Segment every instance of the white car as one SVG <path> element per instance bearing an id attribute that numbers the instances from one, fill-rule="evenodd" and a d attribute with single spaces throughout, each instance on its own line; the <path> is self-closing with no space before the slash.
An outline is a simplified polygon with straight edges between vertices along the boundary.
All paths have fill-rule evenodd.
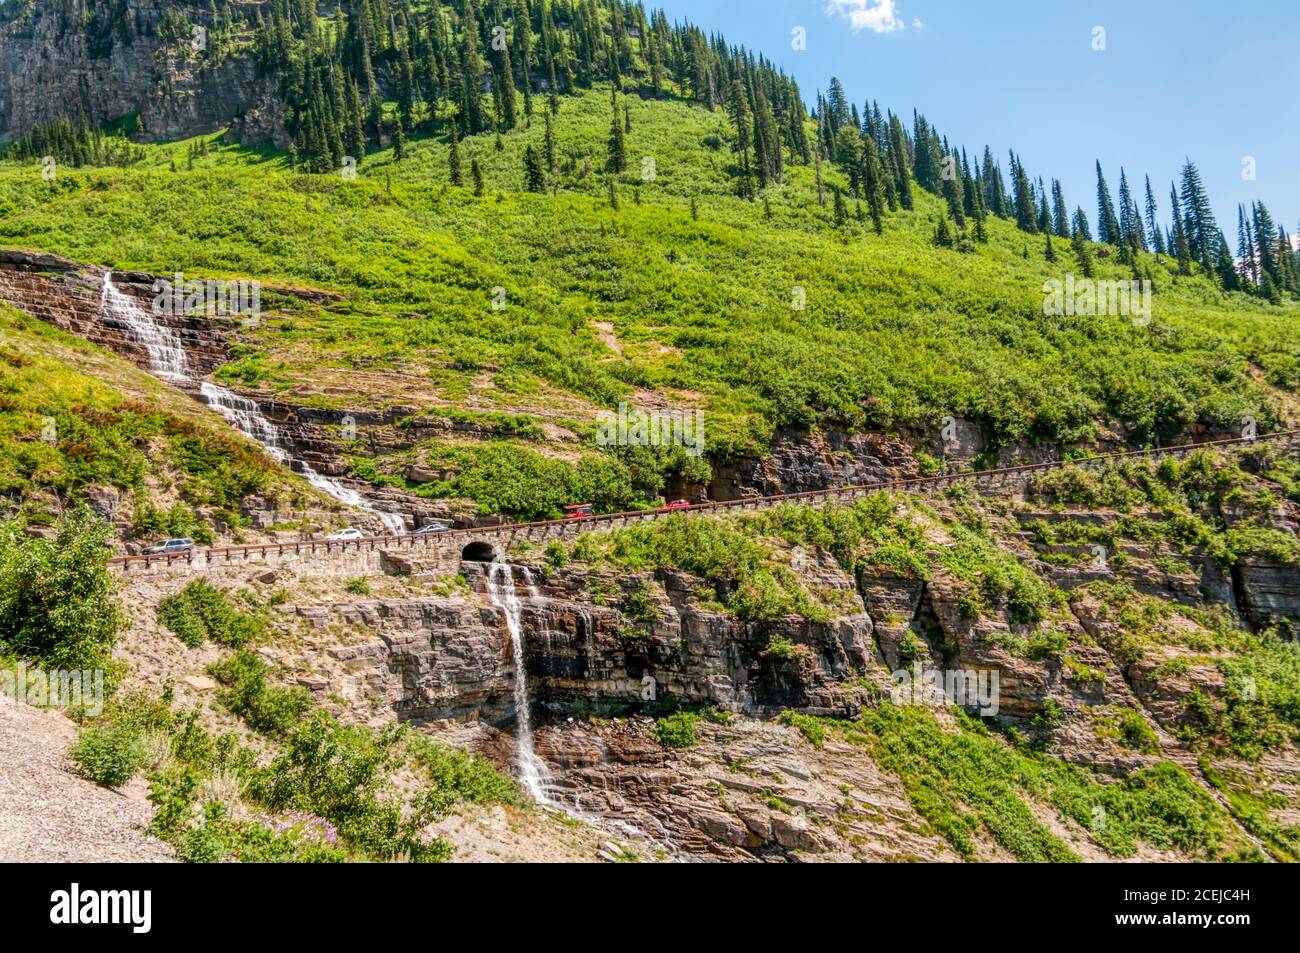
<path id="1" fill-rule="evenodd" d="M 359 539 L 363 538 L 363 533 L 355 528 L 347 528 L 330 534 L 323 538 L 327 541 L 338 541 Z"/>

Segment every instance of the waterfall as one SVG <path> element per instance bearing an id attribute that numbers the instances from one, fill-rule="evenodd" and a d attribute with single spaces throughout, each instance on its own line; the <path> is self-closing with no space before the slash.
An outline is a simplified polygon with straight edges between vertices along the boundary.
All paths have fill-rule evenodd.
<path id="1" fill-rule="evenodd" d="M 199 390 L 205 401 L 242 432 L 262 444 L 271 456 L 281 463 L 288 463 L 288 453 L 279 445 L 279 434 L 277 429 L 261 412 L 253 401 L 235 393 L 224 386 L 205 381 L 200 384 Z"/>
<path id="2" fill-rule="evenodd" d="M 516 715 L 516 770 L 521 783 L 538 804 L 551 804 L 548 794 L 550 783 L 549 771 L 540 757 L 535 753 L 532 734 L 530 703 L 528 695 L 523 632 L 521 620 L 522 605 L 515 588 L 511 566 L 498 560 L 489 565 L 488 585 L 491 601 L 502 610 L 505 617 L 515 668 L 514 700 Z M 526 575 L 526 579 L 531 587 L 531 579 Z"/>
<path id="3" fill-rule="evenodd" d="M 150 370 L 167 380 L 175 382 L 190 382 L 185 352 L 177 334 L 157 323 L 149 313 L 113 286 L 110 271 L 105 274 L 101 294 L 101 310 L 124 323 L 129 338 L 144 347 L 149 357 Z"/>
<path id="4" fill-rule="evenodd" d="M 319 473 L 304 461 L 292 459 L 280 440 L 279 430 L 262 413 L 255 402 L 213 382 L 197 381 L 190 375 L 185 354 L 178 335 L 155 321 L 152 315 L 132 299 L 114 287 L 109 272 L 104 276 L 100 308 L 124 325 L 130 338 L 143 346 L 149 354 L 149 370 L 172 383 L 197 385 L 200 395 L 230 423 L 247 436 L 259 443 L 277 461 L 299 471 L 309 483 L 340 502 L 377 516 L 390 534 L 406 533 L 405 522 L 401 514 L 379 511 L 359 493 Z"/>

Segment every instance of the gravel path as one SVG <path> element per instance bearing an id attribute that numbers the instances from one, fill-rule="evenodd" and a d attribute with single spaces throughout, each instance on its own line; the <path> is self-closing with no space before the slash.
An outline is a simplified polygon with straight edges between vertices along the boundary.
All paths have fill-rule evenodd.
<path id="1" fill-rule="evenodd" d="M 156 862 L 173 860 L 170 848 L 144 831 L 153 810 L 144 797 L 144 783 L 136 779 L 117 793 L 77 776 L 65 751 L 77 733 L 72 723 L 61 715 L 14 702 L 10 697 L 0 695 L 0 862 Z"/>

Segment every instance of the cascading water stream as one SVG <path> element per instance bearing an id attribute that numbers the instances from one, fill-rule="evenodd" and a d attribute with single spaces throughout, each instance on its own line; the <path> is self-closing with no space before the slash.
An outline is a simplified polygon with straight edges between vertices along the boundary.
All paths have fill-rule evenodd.
<path id="1" fill-rule="evenodd" d="M 174 382 L 191 382 L 185 352 L 178 336 L 170 330 L 160 325 L 131 299 L 116 289 L 111 282 L 111 272 L 107 272 L 104 277 L 101 293 L 101 308 L 105 313 L 118 319 L 126 328 L 129 337 L 145 348 L 149 358 L 150 369 L 159 376 Z"/>
<path id="2" fill-rule="evenodd" d="M 275 460 L 297 470 L 316 488 L 345 504 L 378 516 L 390 534 L 405 533 L 405 523 L 400 514 L 379 511 L 357 492 L 316 471 L 303 460 L 293 460 L 281 442 L 279 431 L 262 413 L 253 401 L 213 382 L 197 381 L 190 375 L 184 350 L 178 335 L 161 325 L 132 299 L 114 287 L 109 272 L 104 276 L 100 307 L 125 327 L 130 338 L 144 347 L 149 357 L 150 371 L 170 382 L 196 385 L 204 400 L 241 432 L 261 444 Z"/>
<path id="3" fill-rule="evenodd" d="M 502 610 L 505 617 L 515 668 L 514 700 L 516 715 L 516 769 L 520 783 L 539 804 L 548 805 L 552 803 L 548 793 L 551 781 L 549 770 L 534 750 L 531 723 L 530 702 L 527 691 L 527 676 L 521 615 L 522 605 L 515 588 L 511 566 L 498 560 L 491 563 L 488 574 L 488 585 L 491 601 Z M 531 587 L 531 581 L 524 568 L 525 578 Z"/>

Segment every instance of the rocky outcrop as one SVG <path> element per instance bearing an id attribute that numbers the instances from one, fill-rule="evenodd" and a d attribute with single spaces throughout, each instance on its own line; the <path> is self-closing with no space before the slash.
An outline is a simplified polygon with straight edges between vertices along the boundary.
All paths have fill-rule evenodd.
<path id="1" fill-rule="evenodd" d="M 1292 639 L 1300 639 L 1300 565 L 1293 563 L 1280 563 L 1260 557 L 1248 557 L 1234 567 L 1233 574 L 1243 613 L 1255 626 L 1276 625 Z"/>
<path id="2" fill-rule="evenodd" d="M 102 303 L 107 268 L 86 265 L 47 253 L 0 249 L 0 300 L 49 323 L 127 357 L 147 369 L 149 352 Z M 177 335 L 195 374 L 207 374 L 226 361 L 228 342 L 234 332 L 234 319 L 228 316 L 211 316 L 204 314 L 167 313 L 166 309 L 154 319 Z M 112 272 L 113 286 L 145 310 L 153 312 L 155 276 L 144 272 Z"/>
<path id="3" fill-rule="evenodd" d="M 900 438 L 876 432 L 848 432 L 838 428 L 810 431 L 783 428 L 774 435 L 768 456 L 744 457 L 735 462 L 716 466 L 713 480 L 708 487 L 709 499 L 729 500 L 750 496 L 789 493 L 919 476 L 911 446 Z"/>
<path id="4" fill-rule="evenodd" d="M 823 622 L 746 623 L 704 606 L 700 581 L 677 571 L 613 576 L 561 572 L 544 579 L 538 569 L 514 568 L 523 603 L 521 614 L 529 690 L 536 703 L 559 714 L 583 707 L 613 711 L 659 710 L 666 705 L 710 705 L 733 711 L 772 713 L 788 708 L 851 719 L 870 693 L 850 682 L 873 664 L 872 621 L 864 611 Z M 321 663 L 342 679 L 332 687 L 345 697 L 356 697 L 364 682 L 368 699 L 411 721 L 483 717 L 503 722 L 513 716 L 514 666 L 503 612 L 487 600 L 483 565 L 470 563 L 462 569 L 479 592 L 472 601 L 461 597 L 432 597 L 400 602 L 385 601 L 296 610 L 320 629 L 339 623 L 369 633 L 364 641 L 331 650 Z M 626 606 L 632 593 L 654 592 L 650 607 L 638 602 L 635 614 Z M 774 638 L 791 649 L 769 650 Z"/>
<path id="5" fill-rule="evenodd" d="M 12 12 L 0 7 L 0 142 L 17 138 L 39 123 L 82 115 L 93 125 L 139 115 L 137 136 L 152 140 L 168 140 L 215 132 L 236 121 L 236 133 L 250 142 L 273 142 L 287 148 L 284 118 L 276 104 L 277 76 L 259 76 L 246 46 L 236 56 L 221 52 L 194 33 L 194 26 L 213 31 L 208 4 L 156 0 L 88 0 L 84 19 L 72 14 L 73 7 L 54 4 L 8 4 Z M 233 23 L 234 37 L 244 41 L 251 37 L 251 20 Z M 242 2 L 226 8 L 253 17 L 256 5 Z"/>

